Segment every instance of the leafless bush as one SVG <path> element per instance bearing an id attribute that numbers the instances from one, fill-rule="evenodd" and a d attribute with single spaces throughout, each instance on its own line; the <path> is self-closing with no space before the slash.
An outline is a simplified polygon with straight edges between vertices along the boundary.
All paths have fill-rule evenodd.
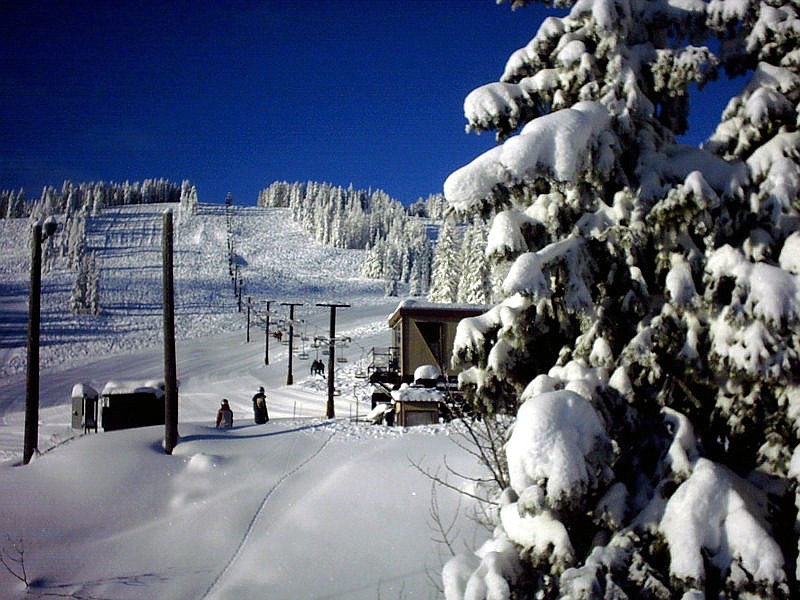
<path id="1" fill-rule="evenodd" d="M 22 538 L 15 540 L 7 533 L 7 540 L 10 547 L 10 551 L 6 548 L 0 548 L 0 562 L 10 574 L 24 584 L 26 589 L 30 589 L 30 585 L 24 561 L 25 557 L 25 552 Z"/>

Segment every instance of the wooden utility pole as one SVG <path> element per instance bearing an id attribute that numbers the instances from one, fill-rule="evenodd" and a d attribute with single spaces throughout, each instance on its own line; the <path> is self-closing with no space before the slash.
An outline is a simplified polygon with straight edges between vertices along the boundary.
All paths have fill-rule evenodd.
<path id="1" fill-rule="evenodd" d="M 249 295 L 247 298 L 247 315 L 246 338 L 246 342 L 250 344 L 250 330 L 251 308 L 251 298 Z"/>
<path id="2" fill-rule="evenodd" d="M 163 269 L 162 277 L 163 285 L 164 336 L 165 432 L 164 449 L 167 454 L 171 454 L 178 442 L 178 401 L 176 363 L 174 312 L 173 248 L 173 215 L 171 210 L 166 210 L 163 216 L 163 235 L 162 239 Z"/>
<path id="3" fill-rule="evenodd" d="M 39 388 L 39 364 L 41 277 L 42 245 L 46 239 L 55 233 L 58 226 L 55 220 L 50 217 L 45 221 L 44 232 L 42 222 L 36 221 L 33 226 L 31 242 L 32 248 L 32 255 L 30 277 L 29 312 L 28 323 L 26 381 L 26 400 L 24 432 L 23 464 L 28 464 L 38 448 Z"/>
<path id="4" fill-rule="evenodd" d="M 335 335 L 336 313 L 336 308 L 349 308 L 350 304 L 317 303 L 317 306 L 324 306 L 330 308 L 329 348 L 328 371 L 328 397 L 326 405 L 326 418 L 335 418 L 334 399 L 334 393 L 335 389 L 334 382 L 335 354 Z"/>
<path id="5" fill-rule="evenodd" d="M 288 358 L 288 371 L 286 385 L 293 385 L 293 335 L 294 313 L 294 306 L 302 306 L 303 303 L 282 303 L 280 305 L 289 306 L 289 335 Z"/>
<path id="6" fill-rule="evenodd" d="M 265 317 L 265 355 L 264 364 L 269 366 L 269 357 L 270 319 L 270 306 L 273 301 L 269 299 L 266 303 L 267 307 Z"/>

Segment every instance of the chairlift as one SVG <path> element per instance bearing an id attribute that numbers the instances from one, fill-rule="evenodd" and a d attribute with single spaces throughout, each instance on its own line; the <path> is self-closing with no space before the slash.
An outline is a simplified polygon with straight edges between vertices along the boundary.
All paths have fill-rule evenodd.
<path id="1" fill-rule="evenodd" d="M 348 361 L 347 357 L 343 356 L 340 356 L 336 357 L 336 362 L 341 363 L 347 363 Z"/>
<path id="2" fill-rule="evenodd" d="M 359 360 L 358 359 L 356 370 L 353 376 L 358 379 L 367 379 L 368 375 L 364 367 L 366 361 L 365 357 L 366 353 L 366 349 L 362 347 L 358 344 L 355 344 L 360 348 L 361 352 Z"/>

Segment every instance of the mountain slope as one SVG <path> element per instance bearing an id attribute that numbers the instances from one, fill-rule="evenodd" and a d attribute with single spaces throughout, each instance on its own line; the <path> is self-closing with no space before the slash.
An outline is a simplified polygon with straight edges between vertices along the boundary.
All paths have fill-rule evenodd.
<path id="1" fill-rule="evenodd" d="M 223 208 L 203 207 L 200 214 L 177 222 L 175 272 L 178 331 L 179 441 L 171 457 L 162 452 L 163 426 L 81 435 L 70 427 L 70 393 L 73 383 L 86 382 L 99 389 L 109 380 L 156 379 L 162 377 L 160 238 L 161 207 L 145 206 L 110 210 L 91 223 L 87 234 L 102 266 L 104 311 L 99 319 L 71 316 L 64 308 L 70 292 L 70 274 L 56 269 L 44 275 L 39 455 L 26 467 L 14 466 L 21 458 L 24 398 L 24 366 L 6 361 L 0 385 L 0 548 L 6 557 L 17 557 L 12 544 L 21 540 L 30 590 L 0 566 L 0 597 L 21 599 L 32 594 L 100 598 L 282 598 L 435 598 L 439 570 L 449 550 L 434 542 L 430 509 L 435 500 L 454 547 L 472 546 L 482 530 L 466 516 L 457 493 L 438 489 L 411 462 L 443 474 L 446 465 L 469 475 L 479 475 L 474 458 L 452 442 L 459 432 L 451 424 L 405 429 L 371 425 L 355 420 L 370 408 L 369 387 L 355 373 L 363 368 L 369 346 L 390 344 L 387 320 L 397 301 L 383 298 L 379 283 L 357 278 L 361 252 L 328 249 L 309 242 L 281 209 L 234 209 L 231 222 L 247 288 L 254 297 L 272 299 L 282 316 L 287 312 L 277 301 L 305 301 L 297 310 L 297 334 L 327 335 L 330 312 L 315 302 L 333 300 L 352 305 L 337 311 L 336 336 L 350 336 L 353 342 L 336 350 L 347 362 L 335 362 L 335 419 L 324 420 L 327 380 L 309 375 L 308 362 L 294 355 L 294 385 L 285 385 L 289 369 L 288 348 L 255 327 L 247 344 L 244 314 L 237 312 L 227 266 L 227 219 Z M 0 258 L 4 294 L 0 311 L 4 357 L 24 355 L 28 265 L 25 244 L 10 247 Z M 258 385 L 266 386 L 271 421 L 264 425 L 253 425 L 251 398 Z M 234 429 L 221 432 L 212 426 L 221 397 L 229 398 L 234 412 Z M 0 222 L 0 235 L 26 236 L 26 222 Z M 296 344 L 314 359 L 318 352 L 299 338 Z M 263 363 L 269 340 L 269 366 Z"/>

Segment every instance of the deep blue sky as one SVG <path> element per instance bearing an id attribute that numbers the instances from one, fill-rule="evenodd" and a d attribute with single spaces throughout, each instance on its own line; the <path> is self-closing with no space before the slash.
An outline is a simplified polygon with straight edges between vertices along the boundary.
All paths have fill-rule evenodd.
<path id="1" fill-rule="evenodd" d="M 514 12 L 489 0 L 414 0 L 173 2 L 77 2 L 6 0 L 0 4 L 0 189 L 25 188 L 28 198 L 38 197 L 43 185 L 98 180 L 122 182 L 162 177 L 178 182 L 188 178 L 197 186 L 200 202 L 221 202 L 229 190 L 239 204 L 253 204 L 259 190 L 276 180 L 323 181 L 345 186 L 381 188 L 404 203 L 440 190 L 447 175 L 493 145 L 493 135 L 464 134 L 463 99 L 475 87 L 498 79 L 510 54 L 529 41 L 546 11 L 538 6 Z M 722 102 L 702 102 L 711 115 L 694 116 L 700 141 L 718 117 Z"/>

